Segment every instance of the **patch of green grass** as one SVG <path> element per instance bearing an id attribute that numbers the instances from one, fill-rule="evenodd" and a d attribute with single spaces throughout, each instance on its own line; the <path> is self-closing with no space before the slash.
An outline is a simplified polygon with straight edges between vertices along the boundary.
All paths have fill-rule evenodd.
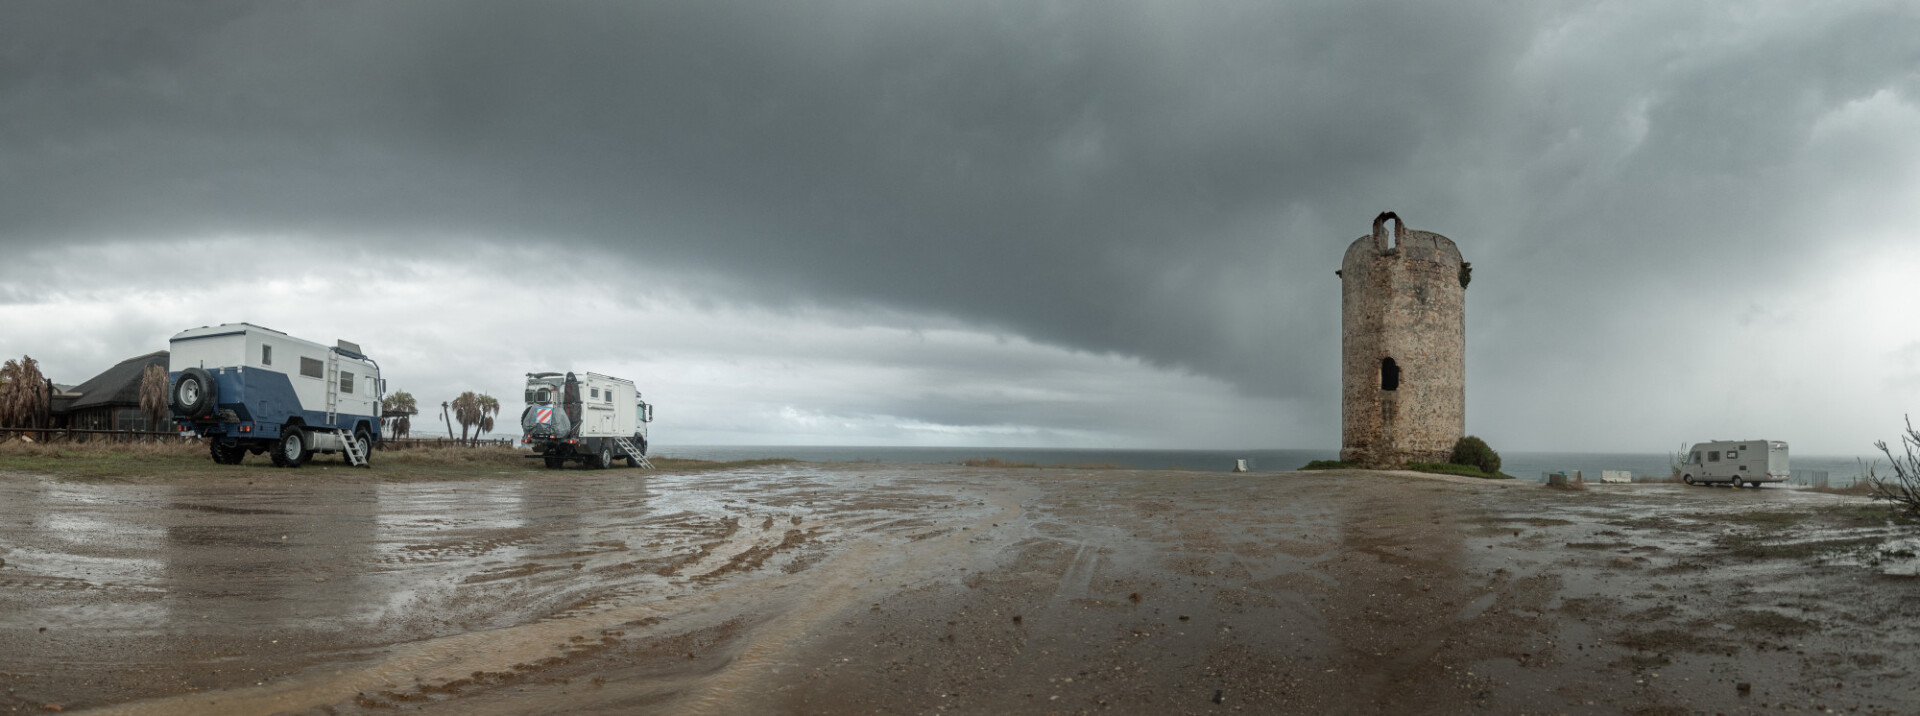
<path id="1" fill-rule="evenodd" d="M 1883 503 L 1837 505 L 1821 508 L 1816 512 L 1820 517 L 1847 527 L 1877 527 L 1891 524 L 1902 525 L 1920 525 L 1920 519 L 1907 513 L 1895 511 L 1890 505 Z"/>
<path id="2" fill-rule="evenodd" d="M 1883 537 L 1863 537 L 1781 543 L 1769 542 L 1765 535 L 1749 533 L 1735 533 L 1717 537 L 1715 543 L 1732 556 L 1747 559 L 1804 559 L 1832 552 L 1844 552 L 1882 543 Z"/>
<path id="3" fill-rule="evenodd" d="M 1677 652 L 1714 653 L 1723 651 L 1724 647 L 1719 642 L 1696 635 L 1688 631 L 1676 629 L 1657 629 L 1643 632 L 1633 632 L 1617 637 L 1614 641 L 1632 650 L 1663 654 Z"/>
<path id="4" fill-rule="evenodd" d="M 1748 511 L 1731 514 L 1724 517 L 1728 522 L 1747 526 L 1771 528 L 1782 528 L 1796 525 L 1812 515 L 1810 513 L 1797 511 Z"/>
<path id="5" fill-rule="evenodd" d="M 1359 467 L 1356 463 L 1344 461 L 1332 460 L 1314 460 L 1298 469 L 1304 471 L 1315 470 L 1355 469 Z"/>
<path id="6" fill-rule="evenodd" d="M 1487 479 L 1515 479 L 1511 476 L 1503 473 L 1488 474 L 1475 467 L 1448 463 L 1416 462 L 1409 462 L 1404 465 L 1405 469 L 1424 473 L 1453 475 Z"/>
<path id="7" fill-rule="evenodd" d="M 1761 631 L 1780 636 L 1792 636 L 1812 632 L 1819 626 L 1815 623 L 1769 611 L 1741 610 L 1730 615 L 1727 620 L 1732 626 L 1745 631 Z"/>

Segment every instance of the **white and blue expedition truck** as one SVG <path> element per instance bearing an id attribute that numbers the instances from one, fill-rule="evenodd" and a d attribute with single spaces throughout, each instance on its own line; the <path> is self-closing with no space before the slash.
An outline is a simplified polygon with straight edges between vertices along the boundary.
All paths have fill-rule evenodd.
<path id="1" fill-rule="evenodd" d="M 329 347 L 245 322 L 184 330 L 171 338 L 169 364 L 171 414 L 180 430 L 207 438 L 214 463 L 239 464 L 246 454 L 268 453 L 276 467 L 298 467 L 317 453 L 342 453 L 349 465 L 368 467 L 372 447 L 380 440 L 379 417 L 385 387 L 377 364 L 362 353 L 357 345 L 344 341 Z"/>
<path id="2" fill-rule="evenodd" d="M 523 441 L 533 453 L 526 457 L 542 459 L 549 470 L 562 467 L 571 460 L 595 469 L 610 468 L 617 459 L 624 458 L 630 467 L 652 467 L 646 456 L 648 445 L 647 426 L 652 420 L 652 406 L 641 400 L 633 381 L 592 373 L 529 372 L 524 396 L 528 407 L 522 412 Z"/>

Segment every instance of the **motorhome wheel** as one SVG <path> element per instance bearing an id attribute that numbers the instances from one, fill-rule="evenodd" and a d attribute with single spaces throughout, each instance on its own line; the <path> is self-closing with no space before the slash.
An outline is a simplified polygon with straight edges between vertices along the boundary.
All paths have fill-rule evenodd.
<path id="1" fill-rule="evenodd" d="M 1688 486 L 1694 486 L 1695 483 L 1691 475 L 1683 475 L 1683 483 Z"/>
<path id="2" fill-rule="evenodd" d="M 613 463 L 611 449 L 603 445 L 600 450 L 598 455 L 596 468 L 601 469 L 606 469 L 611 467 Z"/>
<path id="3" fill-rule="evenodd" d="M 308 455 L 304 436 L 298 428 L 289 428 L 284 431 L 278 446 L 273 452 L 272 459 L 276 466 L 287 468 L 297 468 L 302 464 Z"/>
<path id="4" fill-rule="evenodd" d="M 210 441 L 209 446 L 212 459 L 216 464 L 229 465 L 239 464 L 245 456 L 245 450 L 238 446 L 226 446 L 217 441 Z"/>
<path id="5" fill-rule="evenodd" d="M 361 457 L 361 466 L 366 467 L 370 469 L 371 455 L 371 448 L 372 442 L 369 434 L 364 430 L 355 430 L 354 439 L 357 443 L 356 447 Z"/>

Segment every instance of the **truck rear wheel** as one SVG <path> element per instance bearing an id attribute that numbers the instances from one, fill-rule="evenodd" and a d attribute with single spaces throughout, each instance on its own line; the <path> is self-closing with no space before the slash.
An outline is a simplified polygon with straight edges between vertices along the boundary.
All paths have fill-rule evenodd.
<path id="1" fill-rule="evenodd" d="M 544 464 L 547 469 L 559 469 L 563 467 L 565 463 L 564 458 L 552 457 L 544 457 Z"/>
<path id="2" fill-rule="evenodd" d="M 211 457 L 216 464 L 227 465 L 239 464 L 245 456 L 245 449 L 237 445 L 233 446 L 226 446 L 215 440 L 211 440 L 209 444 Z"/>
<path id="3" fill-rule="evenodd" d="M 596 469 L 607 469 L 612 467 L 613 461 L 612 453 L 610 448 L 603 444 L 600 448 L 598 453 L 594 457 L 594 463 L 593 467 Z"/>
<path id="4" fill-rule="evenodd" d="M 284 431 L 279 443 L 273 451 L 271 455 L 273 463 L 278 467 L 289 468 L 298 468 L 310 455 L 302 431 L 297 428 L 290 428 Z"/>

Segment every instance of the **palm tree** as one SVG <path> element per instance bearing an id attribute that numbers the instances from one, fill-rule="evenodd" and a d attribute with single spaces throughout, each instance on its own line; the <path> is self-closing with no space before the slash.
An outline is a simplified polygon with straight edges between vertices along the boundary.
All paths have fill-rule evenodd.
<path id="1" fill-rule="evenodd" d="M 498 400 L 487 394 L 483 393 L 476 397 L 481 413 L 475 436 L 476 442 L 480 434 L 489 433 L 495 428 L 495 416 L 499 413 L 500 407 Z"/>
<path id="2" fill-rule="evenodd" d="M 11 360 L 0 366 L 0 376 L 5 377 L 0 382 L 0 427 L 25 428 L 44 428 L 48 423 L 51 395 L 47 379 L 41 374 L 36 361 L 27 355 L 17 361 Z"/>
<path id="3" fill-rule="evenodd" d="M 389 426 L 389 433 L 395 438 L 406 438 L 410 433 L 410 417 L 418 413 L 416 400 L 409 392 L 397 391 L 383 399 L 382 414 L 394 416 L 387 419 Z"/>
<path id="4" fill-rule="evenodd" d="M 449 416 L 449 409 L 450 405 L 447 401 L 443 401 L 442 407 L 443 409 L 443 419 L 447 421 L 447 426 L 450 439 L 452 436 L 452 424 L 451 419 Z"/>
<path id="5" fill-rule="evenodd" d="M 477 444 L 480 435 L 491 431 L 494 426 L 494 416 L 498 414 L 500 407 L 498 400 L 487 394 L 466 391 L 450 403 L 454 418 L 461 426 L 461 440 L 471 445 Z M 473 430 L 469 439 L 469 428 Z"/>
<path id="6" fill-rule="evenodd" d="M 471 391 L 465 391 L 450 403 L 454 419 L 461 427 L 460 439 L 462 443 L 467 442 L 470 428 L 477 427 L 483 416 L 483 412 L 480 406 L 478 395 Z"/>
<path id="7" fill-rule="evenodd" d="M 0 427 L 23 428 L 42 428 L 49 424 L 49 412 L 51 395 L 49 383 L 40 372 L 36 361 L 26 355 L 17 361 L 11 360 L 0 366 Z"/>
<path id="8" fill-rule="evenodd" d="M 160 431 L 168 419 L 170 410 L 168 396 L 169 382 L 167 369 L 157 364 L 147 366 L 142 373 L 139 389 L 139 399 L 141 412 L 147 418 L 149 431 Z"/>

